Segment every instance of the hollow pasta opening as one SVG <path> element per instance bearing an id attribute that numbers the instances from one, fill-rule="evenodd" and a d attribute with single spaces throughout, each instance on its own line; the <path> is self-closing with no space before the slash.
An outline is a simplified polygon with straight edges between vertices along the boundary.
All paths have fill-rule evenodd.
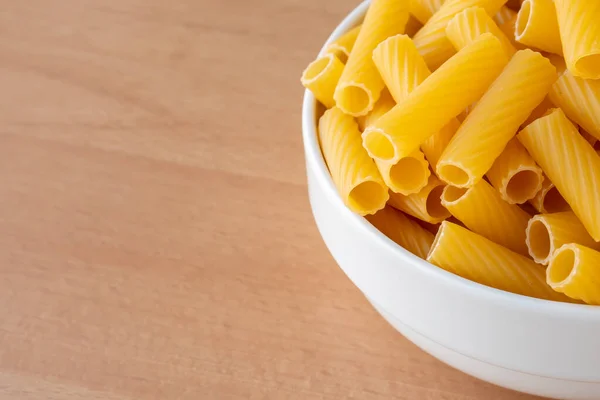
<path id="1" fill-rule="evenodd" d="M 424 187 L 427 181 L 428 175 L 427 177 L 428 170 L 427 166 L 419 160 L 412 157 L 407 157 L 402 159 L 390 169 L 390 179 L 394 187 L 407 191 L 417 191 Z"/>
<path id="2" fill-rule="evenodd" d="M 340 93 L 336 97 L 336 104 L 345 112 L 354 116 L 358 116 L 366 113 L 371 101 L 369 93 L 362 87 L 352 84 L 348 84 L 340 89 Z"/>
<path id="3" fill-rule="evenodd" d="M 513 175 L 509 180 L 506 189 L 506 196 L 516 204 L 521 204 L 535 197 L 538 191 L 540 190 L 543 178 L 540 173 L 530 170 L 522 170 Z"/>
<path id="4" fill-rule="evenodd" d="M 580 74 L 588 79 L 596 79 L 600 78 L 600 53 L 595 53 L 582 57 L 575 62 L 575 68 Z"/>
<path id="5" fill-rule="evenodd" d="M 543 208 L 546 213 L 554 213 L 559 212 L 566 211 L 570 210 L 570 207 L 566 201 L 560 193 L 556 187 L 552 187 L 545 195 L 543 201 Z"/>
<path id="6" fill-rule="evenodd" d="M 443 191 L 442 195 L 441 197 L 443 202 L 448 203 L 452 203 L 457 201 L 461 198 L 467 193 L 469 189 L 467 188 L 460 188 L 452 186 L 447 186 Z"/>
<path id="7" fill-rule="evenodd" d="M 382 208 L 386 204 L 388 194 L 387 189 L 383 187 L 383 185 L 373 181 L 366 181 L 357 185 L 350 191 L 348 199 L 351 208 L 355 210 L 363 210 L 369 213 L 374 212 Z"/>
<path id="8" fill-rule="evenodd" d="M 382 161 L 388 161 L 394 158 L 395 154 L 395 150 L 394 146 L 388 137 L 380 130 L 367 130 L 363 135 L 363 142 L 364 146 L 369 152 L 372 157 L 378 159 Z"/>
<path id="9" fill-rule="evenodd" d="M 547 274 L 549 285 L 557 286 L 565 283 L 574 271 L 577 265 L 576 254 L 574 249 L 569 247 L 563 246 L 555 254 L 550 264 Z"/>
<path id="10" fill-rule="evenodd" d="M 531 221 L 527 231 L 527 236 L 529 247 L 529 252 L 536 262 L 547 265 L 548 259 L 551 255 L 552 247 L 549 229 L 544 222 L 538 219 L 535 219 Z"/>
<path id="11" fill-rule="evenodd" d="M 441 185 L 436 187 L 431 191 L 427 197 L 426 204 L 426 209 L 428 214 L 432 217 L 436 219 L 442 219 L 446 218 L 450 216 L 450 214 L 446 208 L 442 204 L 442 196 L 445 186 Z"/>
<path id="12" fill-rule="evenodd" d="M 527 0 L 522 3 L 521 9 L 518 14 L 516 23 L 515 36 L 517 40 L 521 38 L 526 31 L 529 25 L 531 17 L 532 12 L 531 11 L 531 1 Z"/>
<path id="13" fill-rule="evenodd" d="M 440 178 L 445 181 L 454 186 L 460 187 L 463 186 L 467 186 L 470 180 L 468 173 L 460 167 L 453 165 L 442 165 L 438 167 L 438 173 Z"/>
<path id="14" fill-rule="evenodd" d="M 304 81 L 311 81 L 315 79 L 326 70 L 331 63 L 333 59 L 332 54 L 327 56 L 321 57 L 311 63 L 306 69 L 303 74 L 302 79 Z"/>
<path id="15" fill-rule="evenodd" d="M 341 46 L 337 45 L 330 45 L 329 50 L 334 52 L 335 56 L 344 64 L 346 64 L 348 59 L 349 53 L 348 55 L 347 49 Z"/>

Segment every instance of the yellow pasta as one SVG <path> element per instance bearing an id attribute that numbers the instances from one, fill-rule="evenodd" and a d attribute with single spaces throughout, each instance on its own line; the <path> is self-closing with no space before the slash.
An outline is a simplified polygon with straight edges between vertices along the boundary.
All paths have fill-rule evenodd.
<path id="1" fill-rule="evenodd" d="M 336 104 L 333 98 L 334 92 L 343 70 L 344 66 L 340 60 L 333 54 L 327 54 L 318 58 L 310 64 L 304 71 L 301 78 L 302 85 L 310 90 L 318 101 L 322 103 L 325 107 L 330 108 Z"/>
<path id="2" fill-rule="evenodd" d="M 431 174 L 429 167 L 429 163 L 425 160 L 425 156 L 422 152 L 417 150 L 410 155 L 401 159 L 397 163 L 392 163 L 376 160 L 377 167 L 385 183 L 393 192 L 405 195 L 411 195 L 419 192 L 427 185 L 428 179 Z"/>
<path id="3" fill-rule="evenodd" d="M 397 103 L 401 103 L 431 74 L 423 59 L 418 52 L 412 40 L 405 35 L 398 35 L 389 38 L 382 42 L 373 52 L 373 59 L 383 79 Z M 444 149 L 458 128 L 459 124 L 454 118 L 437 133 L 432 136 L 423 143 L 421 147 L 433 169 Z M 406 194 L 406 192 L 399 191 L 390 186 L 395 192 Z M 389 162 L 378 161 L 378 166 L 381 162 L 385 164 Z"/>
<path id="4" fill-rule="evenodd" d="M 413 16 L 419 21 L 424 24 L 429 20 L 434 13 L 438 11 L 441 6 L 444 2 L 444 0 L 410 0 L 410 11 Z"/>
<path id="5" fill-rule="evenodd" d="M 417 87 L 430 75 L 430 71 L 422 58 L 419 54 L 412 40 L 406 35 L 396 35 L 385 40 L 378 45 L 373 52 L 373 61 L 377 68 L 383 80 L 396 103 L 400 103 L 404 101 L 413 90 Z"/>
<path id="6" fill-rule="evenodd" d="M 371 126 L 382 116 L 394 107 L 396 103 L 387 89 L 384 89 L 381 94 L 379 99 L 370 113 L 364 116 L 358 117 L 356 119 L 358 123 L 360 131 L 364 131 L 365 127 Z"/>
<path id="7" fill-rule="evenodd" d="M 399 104 L 378 120 L 374 126 L 365 129 L 363 136 L 363 144 L 371 157 L 383 161 L 394 162 L 414 151 L 431 136 L 438 132 L 470 104 L 477 100 L 485 91 L 506 64 L 507 58 L 499 40 L 490 34 L 486 33 L 459 52 L 418 86 L 403 103 Z"/>
<path id="8" fill-rule="evenodd" d="M 514 56 L 504 70 L 477 104 L 446 148 L 437 166 L 438 176 L 448 184 L 459 187 L 468 187 L 477 183 L 491 167 L 494 161 L 502 152 L 507 143 L 515 134 L 520 126 L 542 101 L 556 79 L 556 71 L 552 64 L 538 53 L 530 50 L 520 50 Z"/>
<path id="9" fill-rule="evenodd" d="M 368 10 L 352 51 L 334 94 L 334 98 L 337 106 L 346 113 L 353 116 L 365 115 L 371 110 L 378 99 L 383 88 L 384 84 L 372 60 L 372 52 L 380 42 L 391 36 L 403 33 L 408 19 L 408 2 L 393 0 L 373 0 Z"/>
<path id="10" fill-rule="evenodd" d="M 582 300 L 587 303 L 593 305 L 600 305 L 600 252 L 588 248 L 579 244 L 565 244 L 554 253 L 547 271 L 547 282 L 554 290 L 565 294 L 573 299 Z"/>
<path id="11" fill-rule="evenodd" d="M 435 171 L 438 162 L 445 149 L 460 126 L 460 122 L 455 118 L 454 118 L 438 132 L 422 143 L 421 148 L 433 171 Z"/>
<path id="12" fill-rule="evenodd" d="M 380 231 L 392 240 L 405 249 L 422 259 L 426 258 L 434 239 L 434 235 L 420 226 L 419 224 L 411 220 L 400 212 L 390 207 L 387 207 L 373 215 L 366 216 L 366 219 Z"/>
<path id="13" fill-rule="evenodd" d="M 504 47 L 508 57 L 512 57 L 516 50 L 510 41 L 483 8 L 479 7 L 471 7 L 457 14 L 448 24 L 446 28 L 446 33 L 449 40 L 456 49 L 459 50 L 466 46 L 484 33 L 491 33 L 499 39 Z"/>
<path id="14" fill-rule="evenodd" d="M 441 195 L 445 187 L 444 183 L 432 175 L 429 177 L 429 181 L 426 187 L 422 189 L 419 193 L 408 196 L 392 193 L 390 194 L 389 205 L 410 215 L 421 220 L 432 224 L 436 224 L 448 218 L 451 214 L 441 204 Z"/>
<path id="15" fill-rule="evenodd" d="M 344 114 L 339 108 L 335 107 L 326 111 L 319 121 L 319 139 L 324 158 L 329 168 L 333 180 L 345 204 L 353 211 L 361 215 L 372 214 L 384 207 L 389 197 L 388 190 L 381 177 L 373 160 L 368 155 L 361 145 L 360 132 L 354 118 Z"/>
<path id="16" fill-rule="evenodd" d="M 558 54 L 562 54 L 562 46 L 556 13 L 554 4 L 554 0 L 525 0 L 518 14 L 516 26 L 515 37 L 518 42 L 547 52 Z"/>
<path id="17" fill-rule="evenodd" d="M 527 255 L 528 251 L 525 240 L 525 232 L 530 216 L 518 206 L 506 203 L 492 186 L 483 179 L 469 189 L 447 186 L 442 195 L 442 205 L 455 217 L 471 230 L 487 238 L 516 252 Z"/>
<path id="18" fill-rule="evenodd" d="M 484 8 L 491 17 L 497 13 L 507 0 L 447 0 L 435 14 L 427 21 L 423 27 L 414 37 L 415 44 L 431 70 L 435 70 L 453 55 L 455 51 L 453 47 L 446 37 L 445 29 L 450 20 L 457 14 L 467 8 L 476 6 Z"/>
<path id="19" fill-rule="evenodd" d="M 569 118 L 578 124 L 588 132 L 600 140 L 600 80 L 585 80 L 574 76 L 570 71 L 566 71 L 556 82 L 550 90 L 549 97 L 554 104 L 561 108 Z"/>
<path id="20" fill-rule="evenodd" d="M 570 207 L 553 183 L 546 177 L 545 177 L 542 184 L 542 187 L 535 197 L 531 200 L 529 202 L 539 213 L 555 213 L 569 211 Z"/>
<path id="21" fill-rule="evenodd" d="M 598 143 L 598 139 L 596 138 L 580 127 L 579 126 L 579 131 L 582 137 L 595 148 L 597 143 Z"/>
<path id="22" fill-rule="evenodd" d="M 530 220 L 527 227 L 526 237 L 529 253 L 536 263 L 547 265 L 554 251 L 565 244 L 572 243 L 580 244 L 597 250 L 600 249 L 600 244 L 596 243 L 590 236 L 583 225 L 572 211 L 558 213 L 537 215 Z"/>
<path id="23" fill-rule="evenodd" d="M 600 158 L 593 148 L 578 132 L 576 128 L 567 118 L 561 109 L 556 109 L 548 115 L 536 120 L 519 133 L 518 138 L 547 176 L 554 184 L 591 235 L 595 240 L 600 241 Z"/>
<path id="24" fill-rule="evenodd" d="M 518 140 L 514 138 L 509 141 L 506 147 L 487 173 L 487 176 L 490 182 L 499 192 L 503 200 L 511 204 L 522 204 L 534 198 L 541 189 L 544 177 L 541 169 Z"/>
<path id="25" fill-rule="evenodd" d="M 325 52 L 327 54 L 334 54 L 342 63 L 346 63 L 355 43 L 359 33 L 362 26 L 363 25 L 359 25 L 347 32 L 339 38 L 328 45 Z"/>
<path id="26" fill-rule="evenodd" d="M 429 163 L 425 160 L 425 156 L 422 152 L 418 150 L 394 163 L 376 160 L 377 167 L 385 183 L 392 191 L 406 195 L 417 193 L 426 186 L 430 175 Z M 357 118 L 358 125 L 361 130 L 372 125 L 396 104 L 387 90 L 384 90 L 380 98 L 373 109 L 367 116 Z"/>
<path id="27" fill-rule="evenodd" d="M 427 259 L 431 263 L 445 270 L 475 282 L 502 290 L 526 296 L 557 301 L 566 301 L 565 297 L 553 291 L 546 282 L 544 268 L 525 257 L 455 224 L 445 221 L 437 234 Z"/>
<path id="28" fill-rule="evenodd" d="M 596 0 L 554 0 L 556 8 L 561 39 L 563 46 L 563 51 L 568 68 L 574 75 L 586 79 L 600 79 L 600 1 Z"/>
<path id="29" fill-rule="evenodd" d="M 517 13 L 517 12 L 506 6 L 504 6 L 494 15 L 493 19 L 495 23 L 499 26 L 500 26 L 510 21 L 511 19 L 516 17 Z"/>

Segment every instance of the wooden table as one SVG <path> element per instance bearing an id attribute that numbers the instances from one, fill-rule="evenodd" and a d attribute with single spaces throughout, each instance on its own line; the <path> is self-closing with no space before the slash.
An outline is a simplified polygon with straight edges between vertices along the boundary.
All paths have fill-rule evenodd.
<path id="1" fill-rule="evenodd" d="M 317 233 L 307 202 L 300 129 L 301 73 L 327 35 L 353 5 L 344 0 L 60 0 L 0 0 L 0 399 L 100 399 L 105 400 L 198 399 L 526 399 L 531 398 L 487 385 L 441 364 L 409 343 L 382 320 L 336 266 Z"/>

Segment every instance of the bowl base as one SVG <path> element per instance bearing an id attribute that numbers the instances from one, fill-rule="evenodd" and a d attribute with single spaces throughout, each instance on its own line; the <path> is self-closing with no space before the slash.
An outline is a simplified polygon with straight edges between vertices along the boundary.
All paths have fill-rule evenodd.
<path id="1" fill-rule="evenodd" d="M 420 334 L 401 322 L 376 304 L 367 298 L 375 309 L 384 319 L 404 336 L 424 351 L 452 367 L 477 378 L 505 388 L 539 396 L 567 400 L 596 400 L 600 398 L 600 384 L 596 383 L 554 379 L 525 373 L 500 367 L 466 356 L 437 343 Z"/>

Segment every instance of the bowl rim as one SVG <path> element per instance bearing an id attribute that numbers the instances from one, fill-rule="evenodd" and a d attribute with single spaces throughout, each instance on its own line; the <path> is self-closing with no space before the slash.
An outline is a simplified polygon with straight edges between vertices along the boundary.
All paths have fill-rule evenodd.
<path id="1" fill-rule="evenodd" d="M 445 284 L 461 291 L 468 291 L 482 300 L 496 303 L 501 302 L 505 305 L 531 312 L 589 319 L 600 321 L 600 306 L 565 303 L 529 297 L 504 291 L 474 282 L 453 274 L 426 261 L 412 254 L 381 233 L 364 218 L 354 213 L 345 206 L 336 189 L 323 158 L 317 138 L 317 122 L 315 117 L 317 108 L 317 102 L 310 90 L 305 90 L 303 99 L 302 112 L 302 134 L 307 167 L 313 170 L 328 199 L 337 206 L 356 229 L 376 242 L 411 268 L 417 268 L 423 273 L 427 274 L 433 279 L 441 280 Z M 326 47 L 344 33 L 360 23 L 368 8 L 371 0 L 364 0 L 346 16 L 330 35 L 321 49 L 319 55 L 324 54 Z"/>

